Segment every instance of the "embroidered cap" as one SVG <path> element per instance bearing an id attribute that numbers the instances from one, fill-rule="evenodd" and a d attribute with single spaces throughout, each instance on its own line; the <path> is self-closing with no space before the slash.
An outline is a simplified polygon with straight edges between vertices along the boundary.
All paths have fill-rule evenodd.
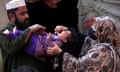
<path id="1" fill-rule="evenodd" d="M 23 0 L 12 0 L 7 3 L 6 4 L 6 10 L 8 10 L 20 7 L 25 6 L 26 6 L 25 1 Z"/>

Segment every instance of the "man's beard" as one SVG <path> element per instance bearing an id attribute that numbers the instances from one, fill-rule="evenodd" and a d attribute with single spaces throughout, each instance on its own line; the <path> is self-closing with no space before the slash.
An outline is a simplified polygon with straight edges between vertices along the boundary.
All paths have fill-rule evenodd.
<path id="1" fill-rule="evenodd" d="M 17 17 L 16 16 L 15 24 L 17 27 L 17 29 L 21 30 L 25 30 L 26 28 L 30 26 L 30 24 L 29 19 L 24 20 L 24 22 L 22 23 L 19 21 Z"/>

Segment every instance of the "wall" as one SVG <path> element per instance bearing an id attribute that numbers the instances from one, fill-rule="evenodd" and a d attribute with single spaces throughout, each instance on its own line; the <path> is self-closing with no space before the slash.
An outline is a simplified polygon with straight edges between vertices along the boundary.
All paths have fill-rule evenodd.
<path id="1" fill-rule="evenodd" d="M 4 27 L 8 22 L 8 20 L 5 9 L 5 2 L 9 1 L 7 0 L 0 0 L 0 29 Z"/>
<path id="2" fill-rule="evenodd" d="M 113 17 L 115 19 L 117 28 L 120 33 L 120 0 L 81 0 L 82 4 L 81 2 L 82 6 L 83 4 L 82 8 L 83 6 L 82 10 L 80 6 L 79 9 L 80 9 L 79 14 L 79 21 L 78 26 L 80 27 L 78 27 L 80 31 L 80 32 L 85 33 L 86 33 L 86 30 L 84 24 L 84 20 L 86 19 L 85 16 L 86 18 L 89 13 L 93 14 L 90 12 L 95 12 L 96 13 L 100 16 L 107 15 Z"/>
<path id="3" fill-rule="evenodd" d="M 8 20 L 5 9 L 5 2 L 9 1 L 7 0 L 0 0 L 0 29 L 4 27 L 8 22 Z M 1 54 L 1 49 L 0 52 L 0 72 L 4 71 L 2 69 L 2 62 L 3 64 Z"/>

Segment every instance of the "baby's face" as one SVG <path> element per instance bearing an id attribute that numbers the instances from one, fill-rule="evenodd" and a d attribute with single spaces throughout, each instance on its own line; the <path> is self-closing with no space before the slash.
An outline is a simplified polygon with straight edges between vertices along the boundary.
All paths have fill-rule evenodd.
<path id="1" fill-rule="evenodd" d="M 67 27 L 60 25 L 58 27 L 57 25 L 55 29 L 55 33 L 57 33 L 57 34 L 62 32 L 63 31 L 67 31 L 69 29 Z"/>
<path id="2" fill-rule="evenodd" d="M 68 37 L 69 37 L 71 33 L 68 29 L 67 31 L 63 31 L 60 33 L 58 33 L 58 37 L 64 42 L 66 42 Z"/>

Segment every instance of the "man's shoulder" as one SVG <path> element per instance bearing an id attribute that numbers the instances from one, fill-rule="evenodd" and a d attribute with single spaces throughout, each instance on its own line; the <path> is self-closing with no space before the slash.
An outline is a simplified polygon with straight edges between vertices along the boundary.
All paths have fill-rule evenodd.
<path id="1" fill-rule="evenodd" d="M 5 28 L 0 29 L 0 33 L 7 29 L 11 31 L 13 29 L 14 25 L 10 24 L 9 24 L 4 27 Z"/>

